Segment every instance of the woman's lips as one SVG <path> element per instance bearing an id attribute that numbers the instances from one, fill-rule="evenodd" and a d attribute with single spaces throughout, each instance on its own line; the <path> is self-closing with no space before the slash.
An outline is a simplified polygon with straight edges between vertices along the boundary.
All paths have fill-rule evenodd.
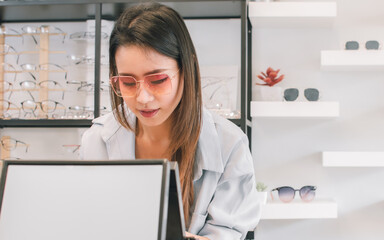
<path id="1" fill-rule="evenodd" d="M 144 117 L 149 118 L 155 116 L 159 110 L 160 109 L 148 109 L 144 110 L 139 110 L 140 114 Z"/>

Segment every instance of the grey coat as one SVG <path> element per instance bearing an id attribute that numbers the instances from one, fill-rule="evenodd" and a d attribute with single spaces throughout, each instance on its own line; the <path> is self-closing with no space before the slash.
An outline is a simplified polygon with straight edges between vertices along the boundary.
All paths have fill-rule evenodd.
<path id="1" fill-rule="evenodd" d="M 195 197 L 188 231 L 194 234 L 207 237 L 212 240 L 227 240 L 244 239 L 247 231 L 255 228 L 260 218 L 260 204 L 257 196 L 252 157 L 249 150 L 247 136 L 233 123 L 204 109 L 203 114 L 203 123 L 196 153 L 193 184 Z M 83 134 L 80 153 L 81 158 L 86 160 L 125 159 L 135 159 L 135 134 L 121 126 L 115 119 L 112 112 L 94 120 L 92 127 Z M 129 112 L 129 121 L 135 126 L 135 116 Z"/>

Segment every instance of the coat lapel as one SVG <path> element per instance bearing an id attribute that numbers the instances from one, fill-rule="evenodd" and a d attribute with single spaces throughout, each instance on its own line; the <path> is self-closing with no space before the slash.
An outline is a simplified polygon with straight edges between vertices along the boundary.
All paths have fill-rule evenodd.
<path id="1" fill-rule="evenodd" d="M 135 134 L 131 131 L 123 127 L 118 123 L 112 113 L 110 113 L 94 120 L 93 123 L 97 124 L 101 124 L 104 126 L 101 133 L 101 136 L 106 145 L 108 155 L 108 159 L 113 160 L 128 160 L 135 159 Z M 135 128 L 136 119 L 131 112 L 128 112 L 128 119 L 131 126 Z"/>

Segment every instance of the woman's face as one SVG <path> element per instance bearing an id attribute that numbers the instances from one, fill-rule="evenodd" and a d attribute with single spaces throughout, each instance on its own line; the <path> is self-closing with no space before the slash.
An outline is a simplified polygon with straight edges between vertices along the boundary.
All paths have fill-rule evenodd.
<path id="1" fill-rule="evenodd" d="M 129 76 L 133 77 L 138 81 L 144 80 L 144 77 L 152 74 L 163 73 L 167 74 L 170 78 L 171 84 L 171 89 L 165 94 L 157 94 L 150 90 L 144 82 L 140 82 L 136 91 L 136 95 L 129 97 L 123 97 L 125 103 L 128 107 L 137 117 L 140 123 L 145 126 L 159 126 L 167 121 L 181 100 L 183 89 L 183 82 L 180 78 L 180 76 L 177 62 L 172 58 L 161 54 L 153 49 L 140 47 L 132 45 L 133 46 L 122 46 L 117 49 L 115 56 L 116 65 L 119 76 Z M 125 85 L 119 85 L 123 87 Z"/>

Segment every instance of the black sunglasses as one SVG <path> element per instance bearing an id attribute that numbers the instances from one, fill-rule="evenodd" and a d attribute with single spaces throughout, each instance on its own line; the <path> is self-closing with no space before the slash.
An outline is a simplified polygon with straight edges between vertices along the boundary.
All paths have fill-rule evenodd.
<path id="1" fill-rule="evenodd" d="M 380 45 L 378 41 L 374 40 L 370 40 L 365 43 L 365 48 L 368 50 L 378 50 Z M 345 49 L 348 50 L 358 50 L 359 48 L 359 42 L 355 41 L 347 41 L 345 45 Z"/>
<path id="2" fill-rule="evenodd" d="M 273 200 L 273 197 L 272 192 L 274 191 L 278 191 L 278 195 L 280 200 L 287 203 L 287 202 L 291 202 L 294 198 L 295 196 L 295 192 L 298 191 L 300 196 L 303 201 L 308 202 L 312 201 L 314 199 L 315 195 L 316 187 L 314 186 L 303 186 L 303 187 L 299 189 L 295 189 L 291 187 L 287 186 L 282 186 L 271 190 L 271 196 Z"/>
<path id="3" fill-rule="evenodd" d="M 307 100 L 310 101 L 318 101 L 319 99 L 319 90 L 314 88 L 306 88 L 304 91 L 304 95 Z M 294 101 L 298 98 L 299 94 L 299 90 L 296 88 L 289 88 L 284 90 L 284 99 L 287 101 Z"/>

